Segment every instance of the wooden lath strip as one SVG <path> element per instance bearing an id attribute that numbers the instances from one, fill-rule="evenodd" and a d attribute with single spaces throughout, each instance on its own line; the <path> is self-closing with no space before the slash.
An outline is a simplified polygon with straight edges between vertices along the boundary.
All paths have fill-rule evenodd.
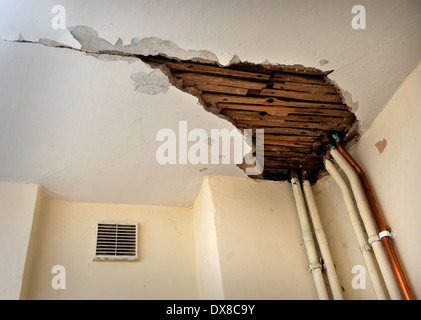
<path id="1" fill-rule="evenodd" d="M 325 108 L 329 109 L 344 110 L 348 111 L 348 107 L 346 105 L 337 103 L 325 103 L 313 102 L 291 101 L 280 99 L 279 98 L 253 97 L 247 96 L 247 97 L 231 95 L 223 94 L 218 94 L 206 93 L 201 95 L 201 97 L 205 102 L 210 104 L 225 103 L 252 104 L 250 105 L 277 106 L 287 106 L 299 108 L 300 107 L 321 109 Z"/>
<path id="2" fill-rule="evenodd" d="M 315 155 L 313 153 L 297 152 L 292 152 L 288 155 L 285 153 L 279 154 L 278 152 L 270 150 L 265 150 L 264 155 L 265 155 L 265 159 L 273 160 L 278 159 L 284 159 L 282 160 L 291 159 L 295 159 L 299 161 L 307 160 L 309 159 L 314 160 L 318 160 L 319 158 Z"/>
<path id="3" fill-rule="evenodd" d="M 194 86 L 198 83 L 206 83 L 210 84 L 228 86 L 241 88 L 248 89 L 252 89 L 261 90 L 267 86 L 267 82 L 261 82 L 242 80 L 242 79 L 219 76 L 208 75 L 197 73 L 192 73 L 188 72 L 186 73 L 174 73 L 173 76 L 177 79 L 181 79 L 183 82 L 183 86 Z"/>
<path id="4" fill-rule="evenodd" d="M 245 96 L 248 92 L 248 89 L 236 87 L 218 85 L 206 83 L 197 82 L 194 86 L 190 86 L 196 88 L 201 91 L 210 92 L 221 93 L 225 93 L 239 95 Z"/>
<path id="5" fill-rule="evenodd" d="M 333 85 L 329 84 L 311 84 L 305 83 L 283 82 L 274 82 L 272 88 L 275 89 L 294 91 L 299 91 L 313 93 L 329 93 L 336 94 L 338 91 Z"/>
<path id="6" fill-rule="evenodd" d="M 234 110 L 255 111 L 264 112 L 273 115 L 285 116 L 289 114 L 296 114 L 319 115 L 324 115 L 332 117 L 350 118 L 354 119 L 356 116 L 347 110 L 335 110 L 324 108 L 314 109 L 316 108 L 297 108 L 286 106 L 267 106 L 247 104 L 227 103 L 217 103 L 216 106 L 221 109 Z"/>
<path id="7" fill-rule="evenodd" d="M 234 120 L 235 123 L 238 124 L 250 126 L 251 125 L 255 127 L 272 127 L 285 128 L 308 129 L 313 129 L 320 132 L 324 130 L 340 131 L 344 131 L 347 126 L 345 123 L 338 123 L 330 122 L 318 123 L 310 122 L 292 121 L 280 119 L 281 120 L 272 120 L 250 119 L 245 119 L 239 118 Z"/>
<path id="8" fill-rule="evenodd" d="M 276 151 L 284 153 L 296 153 L 309 154 L 311 153 L 311 149 L 310 147 L 306 148 L 302 148 L 294 146 L 285 146 L 269 145 L 265 145 L 264 151 Z"/>
<path id="9" fill-rule="evenodd" d="M 301 149 L 306 150 L 306 151 L 310 149 L 312 145 L 311 143 L 297 142 L 285 141 L 268 139 L 265 137 L 263 145 L 266 147 L 272 145 L 272 146 L 276 146 L 293 147 L 297 149 Z M 262 144 L 256 143 L 256 144 L 257 146 Z"/>
<path id="10" fill-rule="evenodd" d="M 236 77 L 242 79 L 250 79 L 265 80 L 269 80 L 271 76 L 270 74 L 258 73 L 249 72 L 236 70 L 214 66 L 190 62 L 180 62 L 166 61 L 159 58 L 145 58 L 149 62 L 153 62 L 166 65 L 170 70 L 174 70 L 188 72 L 195 72 L 205 74 L 214 75 L 218 75 Z"/>
<path id="11" fill-rule="evenodd" d="M 325 76 L 331 73 L 333 71 L 323 71 L 319 69 L 315 68 L 311 68 L 297 65 L 292 66 L 288 65 L 282 65 L 278 64 L 274 65 L 264 65 L 247 62 L 241 62 L 230 65 L 225 67 L 226 68 L 237 70 L 246 70 L 251 72 L 262 73 L 267 73 L 271 74 L 274 72 L 279 72 L 289 74 L 295 74 L 307 76 Z"/>
<path id="12" fill-rule="evenodd" d="M 344 125 L 349 125 L 353 122 L 353 118 L 341 118 L 326 116 L 312 115 L 302 114 L 300 115 L 292 114 L 284 116 L 285 115 L 276 115 L 268 114 L 264 111 L 259 112 L 253 111 L 241 111 L 235 110 L 222 109 L 221 114 L 225 115 L 235 120 L 238 119 L 242 119 L 255 120 L 253 119 L 262 120 L 272 120 L 279 121 L 283 120 L 288 121 L 295 121 L 306 122 L 319 123 L 323 122 L 336 123 L 339 125 L 346 124 Z"/>
<path id="13" fill-rule="evenodd" d="M 276 81 L 293 82 L 304 83 L 315 84 L 319 84 L 323 85 L 327 83 L 324 76 L 318 76 L 302 75 L 294 74 L 279 72 L 275 72 L 273 76 L 273 80 Z"/>
<path id="14" fill-rule="evenodd" d="M 236 127 L 240 129 L 252 129 L 254 130 L 259 129 L 263 129 L 265 134 L 267 133 L 271 133 L 287 135 L 307 136 L 314 137 L 318 137 L 322 134 L 323 130 L 319 130 L 299 128 L 283 126 L 269 127 L 268 126 L 255 124 L 248 121 L 237 120 L 235 123 Z"/>
<path id="15" fill-rule="evenodd" d="M 269 141 L 270 139 L 274 140 L 275 139 L 279 141 L 294 142 L 313 143 L 317 141 L 317 137 L 298 136 L 294 135 L 280 135 L 265 133 L 264 135 L 264 139 Z M 253 137 L 255 137 L 255 133 L 253 130 Z"/>
<path id="16" fill-rule="evenodd" d="M 342 101 L 341 97 L 336 94 L 314 93 L 296 91 L 292 91 L 273 89 L 262 89 L 259 94 L 263 96 L 278 97 L 291 99 L 298 100 L 305 100 L 317 102 L 330 102 L 341 103 Z"/>

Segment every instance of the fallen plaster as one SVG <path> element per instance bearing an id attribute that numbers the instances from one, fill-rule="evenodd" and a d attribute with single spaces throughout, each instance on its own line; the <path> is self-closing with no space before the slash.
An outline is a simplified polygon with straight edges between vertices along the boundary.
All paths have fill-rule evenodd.
<path id="1" fill-rule="evenodd" d="M 161 70 L 157 69 L 149 73 L 139 72 L 140 73 L 135 73 L 131 75 L 131 79 L 135 82 L 135 91 L 146 94 L 154 95 L 167 92 L 169 89 L 170 83 L 168 78 Z"/>

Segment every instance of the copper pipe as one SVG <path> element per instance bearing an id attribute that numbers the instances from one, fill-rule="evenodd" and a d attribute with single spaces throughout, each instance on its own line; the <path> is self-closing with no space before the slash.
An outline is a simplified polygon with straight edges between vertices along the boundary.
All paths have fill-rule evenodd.
<path id="1" fill-rule="evenodd" d="M 382 231 L 388 230 L 385 223 L 379 208 L 373 192 L 371 188 L 368 180 L 364 172 L 357 162 L 353 158 L 348 152 L 347 150 L 343 148 L 340 144 L 336 142 L 336 146 L 338 150 L 342 155 L 354 169 L 356 171 L 360 178 L 371 208 L 375 219 L 379 229 Z"/>
<path id="2" fill-rule="evenodd" d="M 394 248 L 393 243 L 391 238 L 386 236 L 382 238 L 382 242 L 390 259 L 395 276 L 399 286 L 403 295 L 406 300 L 414 300 L 414 298 L 402 268 L 397 255 Z"/>
<path id="3" fill-rule="evenodd" d="M 363 170 L 343 146 L 335 139 L 335 144 L 337 149 L 341 154 L 354 169 L 357 173 L 361 181 L 378 227 L 381 231 L 390 231 L 390 228 L 387 228 L 368 180 Z M 414 298 L 402 268 L 390 237 L 384 236 L 381 240 L 385 248 L 392 266 L 393 271 L 403 296 L 407 300 L 414 300 Z"/>

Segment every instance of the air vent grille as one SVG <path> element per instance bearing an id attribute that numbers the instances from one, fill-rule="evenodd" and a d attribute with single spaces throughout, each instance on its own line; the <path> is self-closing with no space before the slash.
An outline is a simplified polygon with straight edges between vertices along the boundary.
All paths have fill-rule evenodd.
<path id="1" fill-rule="evenodd" d="M 129 222 L 98 222 L 96 228 L 96 243 L 94 260 L 137 260 L 137 223 Z"/>

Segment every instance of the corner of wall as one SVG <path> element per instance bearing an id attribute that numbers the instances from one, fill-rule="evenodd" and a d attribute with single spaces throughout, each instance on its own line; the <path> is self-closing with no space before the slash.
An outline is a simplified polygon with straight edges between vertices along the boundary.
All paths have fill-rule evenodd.
<path id="1" fill-rule="evenodd" d="M 42 213 L 42 208 L 44 204 L 45 196 L 44 192 L 44 188 L 41 184 L 36 184 L 37 196 L 34 205 L 34 211 L 29 239 L 28 249 L 26 256 L 24 270 L 22 280 L 22 284 L 19 299 L 23 300 L 27 299 L 30 286 L 30 281 L 32 273 L 33 263 L 38 241 L 38 236 L 40 221 Z"/>
<path id="2" fill-rule="evenodd" d="M 220 266 L 216 233 L 215 218 L 215 210 L 211 188 L 211 181 L 215 178 L 208 176 L 204 180 L 200 191 L 193 206 L 193 219 L 196 247 L 197 282 L 199 293 L 201 299 L 224 299 L 224 296 Z"/>
<path id="3" fill-rule="evenodd" d="M 7 246 L 2 246 L 0 249 L 3 261 L 0 267 L 0 281 L 2 285 L 0 289 L 0 298 L 13 300 L 21 298 L 22 289 L 28 250 L 31 245 L 31 235 L 43 198 L 43 189 L 41 185 L 33 183 L 0 182 L 0 239 L 3 243 L 7 242 Z"/>

